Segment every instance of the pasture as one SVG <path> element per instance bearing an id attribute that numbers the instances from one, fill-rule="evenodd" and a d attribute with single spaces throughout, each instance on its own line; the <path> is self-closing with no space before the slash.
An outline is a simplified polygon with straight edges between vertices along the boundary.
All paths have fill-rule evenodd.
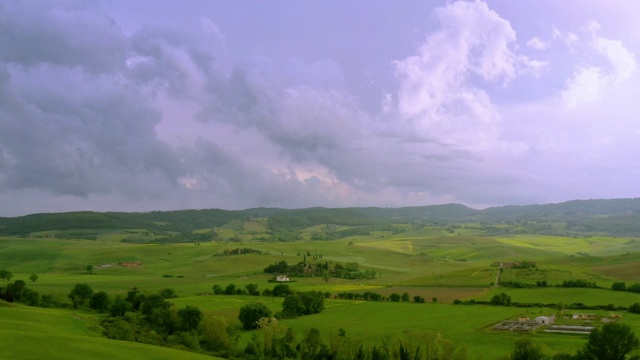
<path id="1" fill-rule="evenodd" d="M 62 302 L 76 283 L 86 283 L 96 291 L 123 295 L 135 287 L 148 294 L 167 288 L 174 289 L 178 297 L 171 300 L 176 307 L 197 306 L 206 314 L 223 317 L 240 331 L 242 344 L 250 340 L 252 332 L 242 330 L 237 318 L 240 307 L 252 301 L 261 301 L 275 312 L 281 309 L 282 298 L 263 296 L 235 296 L 210 295 L 213 285 L 225 286 L 232 283 L 241 288 L 248 284 L 257 284 L 260 291 L 274 286 L 264 268 L 277 262 L 300 263 L 357 264 L 360 271 L 374 271 L 376 277 L 355 279 L 315 276 L 294 277 L 289 285 L 293 290 L 331 293 L 323 313 L 279 321 L 282 327 L 291 327 L 300 336 L 315 326 L 327 340 L 343 328 L 353 343 L 373 344 L 410 337 L 416 340 L 439 336 L 465 348 L 471 358 L 496 359 L 510 352 L 518 335 L 490 330 L 493 324 L 524 315 L 533 317 L 555 313 L 555 309 L 476 305 L 452 305 L 454 300 L 489 301 L 495 294 L 506 293 L 514 302 L 627 306 L 640 300 L 638 294 L 609 290 L 610 285 L 615 281 L 639 282 L 640 240 L 612 237 L 568 237 L 529 234 L 487 235 L 472 226 L 457 228 L 453 233 L 438 225 L 416 229 L 408 225 L 396 224 L 397 232 L 382 230 L 330 241 L 311 241 L 311 237 L 327 227 L 318 225 L 302 229 L 301 240 L 289 242 L 264 242 L 256 239 L 267 235 L 267 219 L 236 220 L 212 229 L 222 238 L 217 241 L 168 244 L 122 242 L 126 237 L 139 236 L 151 240 L 156 236 L 142 229 L 98 230 L 95 240 L 46 238 L 52 232 L 43 232 L 32 238 L 0 238 L 0 268 L 10 270 L 14 280 L 28 278 L 31 273 L 39 274 L 36 282 L 27 281 L 28 287 L 44 294 L 52 294 Z M 153 354 L 154 358 L 202 358 L 198 355 L 134 343 L 118 342 L 100 337 L 94 321 L 102 315 L 59 309 L 40 309 L 17 306 L 0 306 L 2 341 L 15 347 L 1 346 L 1 358 L 27 358 L 48 346 L 68 359 L 79 358 L 83 351 L 94 349 L 95 358 L 123 357 L 142 358 L 140 354 Z M 531 269 L 504 268 L 501 281 L 517 281 L 530 284 L 544 279 L 550 285 L 560 284 L 565 280 L 584 280 L 596 282 L 603 289 L 564 288 L 554 287 L 519 289 L 494 286 L 498 268 L 495 263 L 534 261 L 538 267 Z M 535 333 L 530 336 L 549 353 L 575 350 L 585 342 L 584 337 Z M 406 293 L 423 297 L 427 303 L 375 302 L 335 299 L 336 294 L 346 292 L 361 294 L 368 291 L 387 296 Z M 625 312 L 622 320 L 640 334 L 640 317 Z M 224 255 L 223 251 L 246 248 L 254 252 L 240 255 Z M 122 262 L 140 262 L 140 267 L 121 267 Z M 349 230 L 350 226 L 334 226 L 331 231 Z M 202 228 L 194 233 L 207 233 L 213 228 Z M 87 265 L 94 266 L 91 275 L 86 269 Z"/>

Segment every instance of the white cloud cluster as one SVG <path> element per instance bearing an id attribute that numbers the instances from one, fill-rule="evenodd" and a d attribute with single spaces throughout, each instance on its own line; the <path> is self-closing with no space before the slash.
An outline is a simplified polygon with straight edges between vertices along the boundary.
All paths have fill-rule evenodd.
<path id="1" fill-rule="evenodd" d="M 548 45 L 546 42 L 537 37 L 532 37 L 526 44 L 527 46 L 537 50 L 543 50 L 547 49 Z"/>
<path id="2" fill-rule="evenodd" d="M 563 91 L 562 96 L 566 105 L 566 109 L 571 110 L 584 103 L 591 103 L 600 99 L 603 92 L 633 77 L 637 72 L 637 64 L 635 59 L 635 55 L 624 46 L 621 41 L 610 39 L 597 35 L 601 27 L 596 21 L 591 21 L 587 27 L 591 33 L 592 40 L 588 44 L 588 48 L 603 56 L 609 64 L 608 67 L 593 65 L 579 65 L 575 72 L 573 77 L 566 82 L 566 89 Z M 574 35 L 574 41 L 578 41 Z"/>
<path id="3" fill-rule="evenodd" d="M 515 52 L 516 33 L 508 21 L 502 18 L 483 2 L 465 2 L 459 1 L 436 10 L 435 15 L 441 26 L 440 30 L 430 34 L 419 48 L 417 54 L 395 62 L 395 70 L 400 82 L 398 97 L 398 109 L 401 116 L 416 123 L 416 129 L 425 136 L 439 139 L 448 145 L 468 151 L 479 152 L 494 148 L 499 140 L 500 114 L 487 92 L 483 89 L 486 82 L 499 82 L 506 86 L 518 76 L 531 70 L 536 71 L 545 66 L 544 62 L 532 60 Z"/>

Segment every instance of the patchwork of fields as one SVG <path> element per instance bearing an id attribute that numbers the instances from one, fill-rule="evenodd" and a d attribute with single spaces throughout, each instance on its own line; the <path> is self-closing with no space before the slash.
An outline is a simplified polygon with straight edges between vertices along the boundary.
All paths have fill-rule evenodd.
<path id="1" fill-rule="evenodd" d="M 311 241 L 311 235 L 326 228 L 318 225 L 301 230 L 301 240 L 288 242 L 265 242 L 260 240 L 268 231 L 265 219 L 253 219 L 249 221 L 239 221 L 214 229 L 199 229 L 195 233 L 215 232 L 220 238 L 216 241 L 164 244 L 121 242 L 135 234 L 139 239 L 155 237 L 152 233 L 141 230 L 118 230 L 100 231 L 94 240 L 46 238 L 54 232 L 41 232 L 26 238 L 0 238 L 0 268 L 10 270 L 14 279 L 27 279 L 32 273 L 39 274 L 36 282 L 28 282 L 28 287 L 44 294 L 51 294 L 63 301 L 76 283 L 86 283 L 97 291 L 123 295 L 135 287 L 149 294 L 170 287 L 179 296 L 171 301 L 176 307 L 197 306 L 206 314 L 222 317 L 239 329 L 238 313 L 240 306 L 259 300 L 276 312 L 281 308 L 282 298 L 268 297 L 210 295 L 213 285 L 227 286 L 232 283 L 241 288 L 248 284 L 257 284 L 259 292 L 274 286 L 264 268 L 277 262 L 300 263 L 356 264 L 360 270 L 374 273 L 375 277 L 352 279 L 319 276 L 294 277 L 289 285 L 295 291 L 312 290 L 331 293 L 324 312 L 302 318 L 282 320 L 281 324 L 301 334 L 314 326 L 326 337 L 334 336 L 342 328 L 358 343 L 374 343 L 405 335 L 417 337 L 437 334 L 465 348 L 472 358 L 496 358 L 509 354 L 518 335 L 490 330 L 492 325 L 511 318 L 556 314 L 556 308 L 476 305 L 453 305 L 454 300 L 488 302 L 497 294 L 508 294 L 514 303 L 609 305 L 617 309 L 640 301 L 640 294 L 609 290 L 612 283 L 622 281 L 632 284 L 640 281 L 640 240 L 632 238 L 604 237 L 569 237 L 526 234 L 491 235 L 469 230 L 451 231 L 444 227 L 433 226 L 416 229 L 398 224 L 402 231 L 373 231 L 369 234 L 324 241 Z M 142 352 L 158 359 L 176 357 L 177 351 L 133 343 L 115 342 L 101 337 L 97 321 L 102 315 L 84 311 L 33 308 L 7 304 L 0 306 L 0 341 L 17 345 L 13 347 L 0 346 L 0 358 L 26 358 L 44 346 L 66 355 L 59 358 L 72 359 L 91 349 L 97 358 L 110 358 L 117 349 L 118 358 L 143 358 Z M 584 344 L 584 337 L 537 333 L 529 335 L 549 353 L 574 351 Z M 424 298 L 426 303 L 378 302 L 333 299 L 338 293 L 374 292 L 385 296 L 406 293 Z M 501 272 L 501 282 L 535 283 L 544 280 L 550 286 L 519 289 L 494 285 L 500 263 L 516 263 L 522 261 L 534 262 L 536 267 L 523 269 L 505 267 Z M 555 287 L 566 280 L 583 280 L 596 283 L 599 289 Z M 624 312 L 621 320 L 640 334 L 640 316 Z M 222 255 L 227 250 L 250 248 L 252 253 L 238 255 Z M 252 332 L 240 330 L 241 342 L 247 342 Z M 201 358 L 196 354 L 179 352 L 179 358 Z M 118 266 L 125 262 L 140 262 L 138 267 Z M 347 225 L 331 231 L 349 230 Z M 87 265 L 94 266 L 90 275 Z"/>

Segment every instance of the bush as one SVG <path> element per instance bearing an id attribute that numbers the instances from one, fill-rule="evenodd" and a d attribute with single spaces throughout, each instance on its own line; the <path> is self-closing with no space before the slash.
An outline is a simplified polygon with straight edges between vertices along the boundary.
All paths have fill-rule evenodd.
<path id="1" fill-rule="evenodd" d="M 292 295 L 287 295 L 283 301 L 282 306 L 282 317 L 291 318 L 303 315 L 305 311 L 305 306 L 302 300 L 298 294 L 290 294 Z"/>
<path id="2" fill-rule="evenodd" d="M 224 291 L 224 294 L 227 295 L 235 295 L 236 293 L 236 285 L 232 283 L 228 285 L 227 286 Z"/>
<path id="3" fill-rule="evenodd" d="M 625 291 L 626 289 L 626 284 L 623 282 L 614 282 L 611 287 L 613 289 L 611 290 L 621 291 Z"/>
<path id="4" fill-rule="evenodd" d="M 272 295 L 278 297 L 284 297 L 293 293 L 289 285 L 285 284 L 278 284 L 276 285 L 275 285 L 272 291 Z"/>
<path id="5" fill-rule="evenodd" d="M 250 303 L 240 308 L 239 314 L 238 318 L 242 324 L 244 329 L 249 330 L 256 329 L 258 320 L 265 317 L 271 317 L 272 313 L 270 309 L 265 305 L 261 303 Z"/>

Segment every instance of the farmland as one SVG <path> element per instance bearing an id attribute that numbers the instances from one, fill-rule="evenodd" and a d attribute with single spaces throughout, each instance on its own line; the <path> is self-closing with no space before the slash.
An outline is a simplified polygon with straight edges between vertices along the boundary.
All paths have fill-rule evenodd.
<path id="1" fill-rule="evenodd" d="M 103 338 L 100 322 L 106 315 L 87 309 L 70 309 L 67 295 L 77 283 L 88 284 L 93 290 L 124 297 L 135 287 L 147 295 L 170 288 L 178 296 L 169 300 L 176 309 L 196 305 L 205 315 L 222 318 L 238 331 L 240 348 L 249 343 L 254 331 L 243 330 L 237 316 L 241 306 L 258 301 L 277 313 L 283 305 L 281 296 L 212 295 L 214 285 L 224 288 L 232 283 L 239 289 L 255 283 L 259 292 L 273 288 L 272 273 L 264 273 L 265 268 L 276 263 L 305 264 L 305 274 L 292 275 L 289 285 L 293 291 L 329 293 L 323 313 L 280 320 L 280 326 L 292 329 L 299 337 L 313 327 L 329 342 L 342 328 L 352 343 L 370 345 L 410 338 L 417 342 L 440 336 L 465 351 L 470 359 L 504 357 L 510 353 L 519 335 L 491 330 L 492 326 L 504 320 L 588 311 L 607 316 L 611 313 L 624 314 L 620 320 L 640 334 L 640 316 L 624 310 L 640 298 L 638 293 L 610 289 L 615 282 L 637 283 L 640 260 L 640 240 L 633 234 L 608 233 L 606 227 L 598 231 L 576 231 L 575 223 L 585 224 L 589 218 L 566 221 L 561 214 L 516 221 L 484 220 L 457 215 L 450 219 L 411 216 L 377 217 L 373 208 L 365 211 L 328 209 L 291 211 L 262 209 L 239 215 L 234 213 L 197 221 L 182 213 L 174 218 L 165 213 L 132 215 L 124 223 L 132 227 L 117 227 L 118 222 L 102 214 L 55 217 L 63 225 L 56 229 L 54 220 L 1 219 L 0 268 L 11 271 L 14 279 L 26 280 L 28 289 L 51 295 L 65 306 L 45 309 L 13 303 L 0 305 L 0 327 L 4 344 L 21 344 L 13 347 L 1 346 L 0 358 L 29 358 L 46 346 L 67 358 L 79 357 L 87 348 L 100 349 L 94 358 L 121 357 L 141 358 L 143 353 L 156 352 L 155 358 L 170 358 L 180 350 Z M 583 345 L 586 337 L 538 333 L 528 335 L 548 353 L 573 352 Z M 424 299 L 424 303 L 390 301 L 393 294 L 406 294 Z M 502 294 L 509 296 L 512 306 L 488 306 L 494 296 Z M 585 282 L 597 286 L 572 288 L 561 286 L 568 280 Z M 361 296 L 367 292 L 382 295 L 382 301 L 364 301 Z M 178 357 L 197 359 L 199 354 L 182 352 Z M 37 282 L 28 281 L 30 274 L 38 274 Z M 352 269 L 339 276 L 338 269 Z M 494 285 L 499 272 L 501 285 Z M 354 301 L 342 298 L 351 293 Z M 519 267 L 522 262 L 536 266 Z"/>

